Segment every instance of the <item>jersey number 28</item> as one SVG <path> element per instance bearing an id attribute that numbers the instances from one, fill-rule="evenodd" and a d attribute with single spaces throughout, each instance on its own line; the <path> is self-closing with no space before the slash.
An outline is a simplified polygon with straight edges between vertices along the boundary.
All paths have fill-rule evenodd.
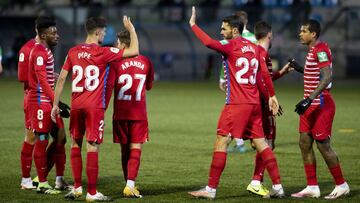
<path id="1" fill-rule="evenodd" d="M 80 66 L 79 65 L 75 65 L 72 69 L 74 75 L 76 75 L 77 76 L 73 79 L 72 86 L 72 92 L 83 92 L 84 90 L 84 88 L 89 91 L 93 91 L 98 87 L 99 83 L 99 69 L 97 66 L 93 65 L 89 65 L 84 69 Z M 80 86 L 78 86 L 78 84 L 82 79 L 84 75 L 85 77 L 84 87 Z M 83 73 L 85 70 L 85 74 Z"/>

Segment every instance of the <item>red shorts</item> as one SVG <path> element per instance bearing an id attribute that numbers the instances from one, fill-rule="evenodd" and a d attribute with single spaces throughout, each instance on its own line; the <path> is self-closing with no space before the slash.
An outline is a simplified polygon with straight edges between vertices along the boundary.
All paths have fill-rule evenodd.
<path id="1" fill-rule="evenodd" d="M 265 138 L 268 139 L 275 140 L 276 136 L 276 124 L 275 117 L 269 109 L 268 103 L 262 102 L 262 121 Z"/>
<path id="2" fill-rule="evenodd" d="M 34 132 L 41 133 L 49 133 L 54 126 L 55 124 L 52 122 L 51 117 L 51 111 L 52 107 L 51 103 L 42 103 L 39 105 L 36 103 L 28 103 L 26 108 L 27 110 L 30 114 L 30 118 L 31 128 Z M 57 124 L 59 128 L 64 128 L 64 124 L 62 118 L 58 117 L 57 120 Z"/>
<path id="3" fill-rule="evenodd" d="M 25 127 L 26 129 L 30 129 L 31 127 L 31 118 L 29 109 L 28 105 L 27 96 L 25 93 L 24 98 L 24 103 L 23 101 L 24 109 L 24 117 L 25 121 L 24 119 Z"/>
<path id="4" fill-rule="evenodd" d="M 71 136 L 75 139 L 78 139 L 83 138 L 86 130 L 86 140 L 89 142 L 95 142 L 98 144 L 102 143 L 103 139 L 104 125 L 104 114 L 105 110 L 103 109 L 77 109 L 75 110 L 71 110 L 70 115 L 70 132 Z"/>
<path id="5" fill-rule="evenodd" d="M 335 104 L 331 96 L 327 95 L 328 96 L 323 96 L 322 104 L 318 105 L 311 105 L 300 118 L 299 133 L 310 133 L 315 140 L 323 140 L 329 138 L 331 135 L 332 125 L 335 113 Z"/>
<path id="6" fill-rule="evenodd" d="M 143 143 L 147 141 L 149 137 L 148 128 L 148 121 L 146 120 L 113 120 L 113 142 L 116 143 L 126 144 L 131 143 Z"/>
<path id="7" fill-rule="evenodd" d="M 259 138 L 264 138 L 264 134 L 262 125 L 261 112 L 261 108 L 259 104 L 242 104 L 238 105 L 226 105 L 223 109 L 218 122 L 217 133 L 218 135 L 229 136 L 236 138 L 250 139 Z"/>

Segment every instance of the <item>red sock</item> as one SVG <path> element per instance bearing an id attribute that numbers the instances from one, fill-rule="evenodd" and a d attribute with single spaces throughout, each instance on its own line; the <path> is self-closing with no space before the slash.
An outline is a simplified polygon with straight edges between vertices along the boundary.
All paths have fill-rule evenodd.
<path id="1" fill-rule="evenodd" d="M 127 167 L 128 174 L 127 177 L 128 180 L 132 180 L 135 181 L 136 177 L 137 177 L 140 164 L 141 150 L 142 149 L 131 149 L 130 151 L 130 155 Z"/>
<path id="2" fill-rule="evenodd" d="M 70 156 L 72 172 L 74 181 L 74 187 L 77 188 L 81 186 L 82 186 L 82 163 L 81 148 L 77 147 L 73 147 L 72 149 L 71 147 L 71 152 Z"/>
<path id="3" fill-rule="evenodd" d="M 255 161 L 255 166 L 252 180 L 257 180 L 261 182 L 263 182 L 263 176 L 265 169 L 264 162 L 262 160 L 260 153 L 257 152 L 256 154 Z"/>
<path id="4" fill-rule="evenodd" d="M 272 151 L 268 146 L 267 148 L 263 150 L 260 154 L 266 168 L 272 181 L 273 185 L 278 184 L 280 184 L 280 178 L 279 171 L 276 159 Z"/>
<path id="5" fill-rule="evenodd" d="M 318 185 L 316 171 L 316 164 L 304 164 L 304 167 L 307 181 L 307 185 Z"/>
<path id="6" fill-rule="evenodd" d="M 34 148 L 34 145 L 32 145 L 24 141 L 23 144 L 21 152 L 21 163 L 22 177 L 25 178 L 29 178 L 30 176 L 31 167 L 32 163 L 32 156 Z"/>
<path id="7" fill-rule="evenodd" d="M 47 169 L 47 163 L 46 148 L 48 144 L 48 140 L 37 140 L 34 147 L 34 160 L 38 176 L 39 180 L 39 182 L 43 182 L 47 181 L 46 177 L 47 177 L 48 170 Z"/>
<path id="8" fill-rule="evenodd" d="M 56 157 L 57 144 L 56 141 L 53 141 L 47 148 L 46 152 L 47 156 L 47 165 L 48 173 L 50 172 L 55 163 Z"/>
<path id="9" fill-rule="evenodd" d="M 87 152 L 87 158 L 86 169 L 88 184 L 88 193 L 92 195 L 95 195 L 96 193 L 96 188 L 98 173 L 98 152 Z"/>
<path id="10" fill-rule="evenodd" d="M 342 172 L 340 165 L 341 164 L 339 164 L 335 166 L 330 168 L 329 169 L 331 173 L 336 184 L 336 185 L 340 185 L 344 183 L 345 182 L 345 178 L 344 180 Z"/>
<path id="11" fill-rule="evenodd" d="M 208 181 L 208 186 L 215 189 L 218 185 L 219 183 L 220 177 L 224 169 L 225 168 L 227 155 L 226 152 L 219 152 L 217 151 L 213 153 L 213 157 L 210 169 Z"/>
<path id="12" fill-rule="evenodd" d="M 63 144 L 57 144 L 56 157 L 55 161 L 56 165 L 56 176 L 64 176 L 64 173 L 66 160 L 65 145 Z"/>
<path id="13" fill-rule="evenodd" d="M 123 174 L 124 180 L 127 181 L 128 173 L 128 168 L 127 170 L 128 165 L 128 162 L 130 157 L 129 146 L 127 145 L 122 145 L 121 148 L 121 158 Z"/>

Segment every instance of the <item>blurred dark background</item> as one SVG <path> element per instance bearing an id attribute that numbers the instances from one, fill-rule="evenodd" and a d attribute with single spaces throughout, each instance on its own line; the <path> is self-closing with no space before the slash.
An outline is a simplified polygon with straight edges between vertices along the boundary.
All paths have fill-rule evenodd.
<path id="1" fill-rule="evenodd" d="M 114 42 L 116 32 L 122 29 L 122 15 L 129 15 L 137 30 L 142 54 L 149 56 L 153 61 L 157 77 L 161 80 L 193 81 L 212 80 L 217 80 L 221 62 L 220 55 L 204 47 L 194 36 L 189 28 L 188 21 L 192 5 L 197 6 L 198 12 L 197 23 L 214 38 L 221 39 L 220 28 L 222 18 L 238 10 L 245 10 L 249 16 L 249 23 L 247 27 L 252 32 L 254 23 L 259 20 L 265 20 L 272 24 L 274 37 L 272 49 L 270 51 L 275 69 L 283 66 L 289 58 L 295 58 L 303 65 L 307 48 L 299 43 L 298 34 L 301 22 L 309 18 L 316 19 L 322 23 L 321 39 L 325 41 L 330 45 L 333 56 L 333 73 L 335 79 L 360 79 L 360 1 L 354 0 L 225 0 L 200 0 L 196 1 L 172 0 L 68 0 L 61 1 L 55 0 L 19 0 L 15 1 L 7 0 L 0 0 L 0 44 L 2 51 L 2 62 L 4 70 L 1 77 L 11 77 L 17 75 L 17 55 L 20 48 L 27 40 L 35 36 L 34 27 L 34 20 L 40 14 L 50 14 L 56 16 L 57 24 L 61 39 L 58 45 L 54 50 L 57 71 L 59 71 L 69 48 L 84 40 L 85 33 L 83 24 L 89 16 L 105 16 L 108 21 L 107 35 L 104 44 L 109 46 Z M 293 74 L 283 79 L 288 82 L 301 78 L 301 74 Z"/>

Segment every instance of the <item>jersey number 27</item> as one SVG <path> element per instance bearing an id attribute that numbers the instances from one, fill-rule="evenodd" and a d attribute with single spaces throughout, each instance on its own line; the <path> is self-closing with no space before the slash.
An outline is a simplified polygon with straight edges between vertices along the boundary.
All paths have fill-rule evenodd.
<path id="1" fill-rule="evenodd" d="M 138 86 L 136 90 L 135 101 L 141 101 L 141 95 L 144 85 L 146 79 L 146 75 L 144 74 L 135 74 L 134 77 L 134 79 L 131 75 L 127 74 L 122 74 L 118 79 L 118 83 L 121 84 L 125 83 L 125 85 L 121 87 L 118 94 L 117 99 L 120 100 L 130 101 L 132 99 L 132 95 L 126 94 L 124 93 L 128 90 L 132 88 L 133 84 L 133 80 L 139 80 L 139 82 Z"/>

